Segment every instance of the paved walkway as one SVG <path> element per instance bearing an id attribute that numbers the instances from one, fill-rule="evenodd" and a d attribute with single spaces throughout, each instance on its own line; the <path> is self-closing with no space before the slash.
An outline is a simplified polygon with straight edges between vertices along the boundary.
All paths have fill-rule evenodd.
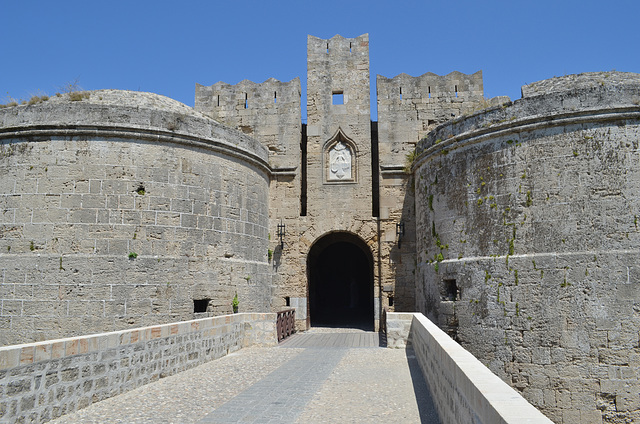
<path id="1" fill-rule="evenodd" d="M 70 423 L 198 423 L 202 424 L 227 423 L 439 423 L 426 386 L 412 351 L 380 348 L 377 334 L 359 331 L 313 329 L 308 332 L 295 335 L 277 347 L 245 349 L 217 360 L 95 404 L 87 408 L 52 421 L 57 424 Z"/>

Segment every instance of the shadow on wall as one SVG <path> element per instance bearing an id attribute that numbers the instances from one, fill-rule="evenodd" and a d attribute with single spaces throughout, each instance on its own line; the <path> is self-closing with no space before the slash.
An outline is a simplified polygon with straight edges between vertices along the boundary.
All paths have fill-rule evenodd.
<path id="1" fill-rule="evenodd" d="M 404 234 L 399 237 L 396 235 L 396 242 L 389 253 L 395 277 L 395 291 L 389 303 L 398 312 L 406 312 L 416 310 L 415 299 L 415 237 L 416 233 L 415 220 L 415 197 L 413 179 L 412 175 L 405 181 L 403 203 L 400 221 L 404 226 Z"/>

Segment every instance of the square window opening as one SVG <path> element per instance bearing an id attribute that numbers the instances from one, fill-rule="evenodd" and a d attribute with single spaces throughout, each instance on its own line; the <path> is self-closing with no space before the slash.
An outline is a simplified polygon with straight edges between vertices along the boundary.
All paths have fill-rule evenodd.
<path id="1" fill-rule="evenodd" d="M 194 304 L 194 313 L 202 313 L 207 312 L 208 304 L 209 306 L 210 299 L 195 299 L 193 300 Z"/>
<path id="2" fill-rule="evenodd" d="M 339 92 L 333 92 L 332 95 L 332 104 L 335 105 L 340 105 L 344 104 L 344 95 L 342 91 L 337 91 Z"/>
<path id="3" fill-rule="evenodd" d="M 459 288 L 455 279 L 447 279 L 443 280 L 443 284 L 441 292 L 441 300 L 448 301 L 457 301 L 461 299 L 461 293 Z"/>

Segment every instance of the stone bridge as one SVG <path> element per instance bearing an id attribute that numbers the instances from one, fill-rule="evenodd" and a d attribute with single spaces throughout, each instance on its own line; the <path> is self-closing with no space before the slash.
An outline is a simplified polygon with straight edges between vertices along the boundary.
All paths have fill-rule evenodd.
<path id="1" fill-rule="evenodd" d="M 420 313 L 389 313 L 385 322 L 386 334 L 340 328 L 313 328 L 307 332 L 295 334 L 278 344 L 276 332 L 276 313 L 240 313 L 157 326 L 5 347 L 0 347 L 0 423 L 32 422 L 81 423 L 109 422 L 118 423 L 277 423 L 342 422 L 503 423 L 550 423 L 548 419 Z"/>

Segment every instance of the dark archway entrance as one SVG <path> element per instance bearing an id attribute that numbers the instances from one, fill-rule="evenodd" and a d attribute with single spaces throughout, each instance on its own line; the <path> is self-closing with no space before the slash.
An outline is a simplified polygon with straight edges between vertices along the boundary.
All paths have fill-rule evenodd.
<path id="1" fill-rule="evenodd" d="M 373 259 L 371 251 L 364 241 L 352 234 L 346 233 L 331 233 L 318 240 L 312 247 L 308 256 L 307 267 L 309 286 L 309 313 L 312 326 L 351 327 L 374 330 L 373 285 Z"/>

